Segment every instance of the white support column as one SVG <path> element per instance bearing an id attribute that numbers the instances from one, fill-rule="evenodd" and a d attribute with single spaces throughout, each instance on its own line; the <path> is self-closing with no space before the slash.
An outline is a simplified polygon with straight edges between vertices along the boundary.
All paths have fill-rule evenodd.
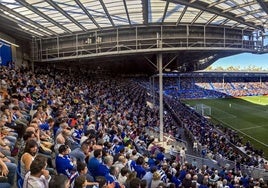
<path id="1" fill-rule="evenodd" d="M 78 56 L 78 35 L 76 33 L 76 56 Z"/>
<path id="2" fill-rule="evenodd" d="M 153 91 L 152 89 L 153 99 L 153 105 L 155 106 L 156 105 L 155 98 L 155 78 L 156 77 L 152 76 L 152 87 Z"/>
<path id="3" fill-rule="evenodd" d="M 42 46 L 42 41 L 43 40 L 39 39 L 40 43 L 40 58 L 38 59 L 42 60 L 43 59 L 43 55 L 42 52 L 43 54 L 42 49 L 43 51 Z"/>
<path id="4" fill-rule="evenodd" d="M 159 77 L 159 114 L 160 120 L 159 118 L 160 125 L 159 129 L 160 135 L 159 134 L 160 138 L 160 142 L 163 142 L 163 78 L 162 67 L 163 69 L 162 60 L 162 53 L 160 53 L 159 55 L 158 53 L 157 59 L 158 63 Z"/>
<path id="5" fill-rule="evenodd" d="M 157 56 L 157 66 L 159 73 L 159 130 L 160 134 L 159 137 L 159 141 L 163 143 L 163 62 L 162 64 L 163 57 L 161 51 Z M 161 49 L 162 47 L 162 26 L 161 29 L 161 35 L 160 37 L 158 32 L 157 34 L 157 47 Z"/>
<path id="6" fill-rule="evenodd" d="M 59 36 L 57 36 L 57 55 L 59 59 Z"/>
<path id="7" fill-rule="evenodd" d="M 153 76 L 149 77 L 149 86 L 150 96 L 151 94 L 150 98 L 152 99 L 153 93 L 153 85 L 152 81 L 153 77 L 151 77 Z"/>

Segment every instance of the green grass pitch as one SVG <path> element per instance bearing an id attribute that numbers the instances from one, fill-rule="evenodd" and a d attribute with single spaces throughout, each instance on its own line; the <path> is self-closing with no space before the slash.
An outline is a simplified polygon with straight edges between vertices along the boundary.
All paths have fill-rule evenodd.
<path id="1" fill-rule="evenodd" d="M 265 154 L 265 158 L 268 159 L 268 96 L 250 96 L 246 97 L 227 99 L 209 99 L 187 100 L 182 101 L 193 107 L 197 104 L 204 104 L 211 107 L 211 118 L 214 123 L 220 123 L 224 126 L 237 130 L 245 143 L 248 139 L 252 143 L 254 147 L 259 149 L 263 149 Z"/>

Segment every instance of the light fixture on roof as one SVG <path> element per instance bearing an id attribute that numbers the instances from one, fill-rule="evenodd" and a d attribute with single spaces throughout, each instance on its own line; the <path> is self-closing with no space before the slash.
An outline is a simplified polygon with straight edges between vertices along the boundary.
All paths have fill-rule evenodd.
<path id="1" fill-rule="evenodd" d="M 0 40 L 15 47 L 19 47 L 20 46 L 16 44 L 8 41 L 4 39 L 0 38 Z"/>

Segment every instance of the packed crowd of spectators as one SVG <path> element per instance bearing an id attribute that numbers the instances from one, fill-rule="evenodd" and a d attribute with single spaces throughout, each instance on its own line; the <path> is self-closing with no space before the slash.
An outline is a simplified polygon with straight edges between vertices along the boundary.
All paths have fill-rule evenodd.
<path id="1" fill-rule="evenodd" d="M 82 73 L 58 71 L 47 69 L 43 73 L 33 72 L 24 68 L 20 69 L 10 69 L 2 66 L 0 71 L 1 81 L 0 95 L 1 105 L 0 124 L 1 128 L 0 147 L 0 162 L 2 177 L 0 184 L 0 188 L 8 188 L 17 183 L 23 185 L 24 188 L 73 187 L 77 188 L 84 187 L 122 187 L 131 188 L 146 187 L 150 188 L 165 187 L 198 187 L 202 188 L 209 187 L 268 187 L 262 179 L 255 179 L 237 172 L 224 171 L 219 172 L 206 166 L 200 168 L 187 162 L 187 158 L 174 156 L 169 158 L 165 157 L 165 148 L 156 145 L 153 138 L 145 132 L 145 128 L 159 125 L 157 107 L 150 107 L 146 89 L 142 87 L 131 79 L 121 78 L 90 78 Z M 232 156 L 224 137 L 216 133 L 205 121 L 197 122 L 194 114 L 183 108 L 177 110 L 184 125 L 188 126 L 202 144 L 207 145 L 208 149 L 214 153 Z M 165 117 L 165 131 L 172 129 L 176 135 L 176 122 L 167 113 Z M 21 181 L 15 182 L 16 172 L 20 175 Z M 176 107 L 175 103 L 168 101 L 175 108 L 179 108 L 181 104 Z"/>
<path id="2" fill-rule="evenodd" d="M 222 98 L 230 96 L 237 97 L 245 96 L 268 95 L 268 83 L 264 77 L 261 82 L 259 78 L 254 77 L 250 78 L 224 78 L 226 79 L 220 78 L 215 78 L 211 77 L 207 78 L 202 78 L 198 77 L 188 78 L 181 77 L 181 78 L 174 77 L 172 78 L 164 78 L 165 91 L 169 94 L 174 95 L 172 96 L 177 96 L 181 99 L 188 99 L 211 98 Z"/>

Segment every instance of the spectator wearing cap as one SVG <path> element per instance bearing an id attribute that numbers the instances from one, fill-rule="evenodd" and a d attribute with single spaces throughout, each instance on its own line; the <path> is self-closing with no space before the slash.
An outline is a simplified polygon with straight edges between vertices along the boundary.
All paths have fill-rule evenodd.
<path id="1" fill-rule="evenodd" d="M 61 145 L 59 148 L 59 154 L 57 155 L 55 160 L 56 168 L 58 174 L 63 174 L 70 178 L 73 172 L 74 170 L 75 172 L 75 161 L 72 161 L 70 157 L 69 158 L 70 148 L 67 146 L 69 145 Z"/>

